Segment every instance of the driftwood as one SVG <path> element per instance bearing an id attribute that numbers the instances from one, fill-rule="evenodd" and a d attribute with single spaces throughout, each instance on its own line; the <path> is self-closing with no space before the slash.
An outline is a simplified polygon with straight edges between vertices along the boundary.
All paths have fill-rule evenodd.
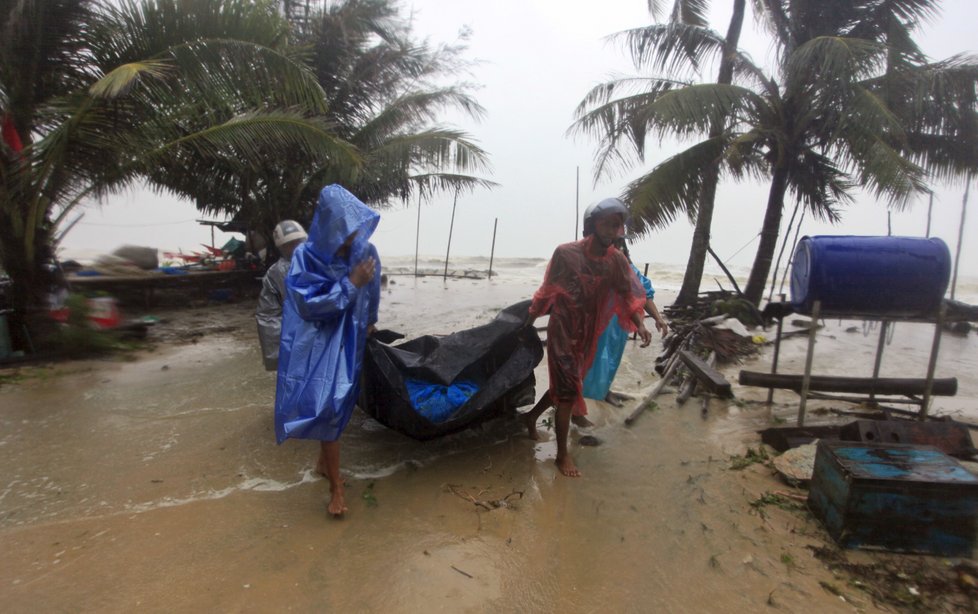
<path id="1" fill-rule="evenodd" d="M 697 386 L 698 382 L 696 378 L 692 376 L 688 376 L 683 382 L 676 397 L 676 403 L 681 406 L 692 396 Z"/>
<path id="2" fill-rule="evenodd" d="M 659 382 L 652 391 L 642 400 L 638 406 L 625 420 L 625 425 L 630 426 L 647 407 L 651 404 L 668 382 L 680 361 L 678 352 L 670 358 Z"/>
<path id="3" fill-rule="evenodd" d="M 926 378 L 867 378 L 832 376 L 810 376 L 809 391 L 894 395 L 923 395 L 926 387 Z M 761 387 L 786 389 L 800 392 L 802 388 L 803 375 L 789 374 L 777 374 L 746 371 L 740 371 L 739 384 Z M 957 393 L 957 378 L 939 378 L 933 380 L 931 395 L 952 396 Z"/>

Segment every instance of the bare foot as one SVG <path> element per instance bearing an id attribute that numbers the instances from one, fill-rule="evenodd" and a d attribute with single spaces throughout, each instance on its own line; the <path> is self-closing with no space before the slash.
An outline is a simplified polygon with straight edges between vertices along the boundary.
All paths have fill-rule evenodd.
<path id="1" fill-rule="evenodd" d="M 562 474 L 568 477 L 579 477 L 582 475 L 569 455 L 562 458 L 555 459 L 555 463 Z"/>
<path id="2" fill-rule="evenodd" d="M 623 407 L 623 403 L 621 397 L 616 393 L 609 391 L 605 398 L 605 402 L 606 402 L 616 407 Z"/>
<path id="3" fill-rule="evenodd" d="M 594 426 L 594 423 L 587 419 L 586 416 L 580 415 L 580 416 L 574 414 L 571 418 L 571 422 L 576 426 L 580 428 L 589 428 Z"/>
<path id="4" fill-rule="evenodd" d="M 327 513 L 334 517 L 341 517 L 348 509 L 345 503 L 345 495 L 344 490 L 341 488 L 331 492 L 331 498 L 327 508 Z"/>
<path id="5" fill-rule="evenodd" d="M 530 414 L 533 412 L 529 412 L 523 415 L 522 418 L 527 428 L 528 434 L 529 439 L 536 441 L 539 440 L 539 435 L 536 428 L 536 418 Z"/>
<path id="6" fill-rule="evenodd" d="M 325 463 L 321 459 L 317 461 L 314 471 L 314 473 L 324 478 L 328 476 Z"/>

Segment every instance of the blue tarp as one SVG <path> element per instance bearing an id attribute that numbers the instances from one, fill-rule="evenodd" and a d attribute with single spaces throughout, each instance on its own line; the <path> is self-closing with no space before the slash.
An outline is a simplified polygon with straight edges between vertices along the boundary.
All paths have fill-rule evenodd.
<path id="1" fill-rule="evenodd" d="M 448 419 L 458 409 L 463 405 L 479 390 L 479 386 L 475 381 L 467 380 L 459 380 L 447 386 L 416 379 L 406 378 L 404 382 L 412 404 L 418 413 L 434 423 L 441 423 Z"/>

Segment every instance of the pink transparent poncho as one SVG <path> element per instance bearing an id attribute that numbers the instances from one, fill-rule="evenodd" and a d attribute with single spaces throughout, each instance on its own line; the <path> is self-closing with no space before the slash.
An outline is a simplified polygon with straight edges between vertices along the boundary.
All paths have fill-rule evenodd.
<path id="1" fill-rule="evenodd" d="M 580 241 L 563 244 L 557 247 L 549 264 L 543 283 L 534 295 L 530 309 L 531 317 L 550 316 L 547 332 L 547 353 L 551 398 L 554 404 L 570 403 L 574 415 L 585 415 L 587 410 L 582 394 L 582 382 L 593 360 L 598 339 L 613 315 L 617 315 L 620 326 L 630 333 L 636 329 L 633 319 L 634 314 L 642 312 L 646 298 L 644 290 L 625 257 L 619 250 L 609 246 L 600 256 L 591 255 L 592 243 L 597 238 L 593 235 Z"/>

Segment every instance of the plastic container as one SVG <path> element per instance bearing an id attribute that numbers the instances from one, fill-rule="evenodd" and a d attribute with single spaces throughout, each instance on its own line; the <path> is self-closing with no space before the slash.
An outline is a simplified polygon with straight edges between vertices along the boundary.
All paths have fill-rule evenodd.
<path id="1" fill-rule="evenodd" d="M 112 329 L 118 327 L 122 321 L 120 312 L 115 298 L 111 297 L 98 297 L 87 299 L 89 311 L 88 319 L 91 326 L 97 329 Z"/>
<path id="2" fill-rule="evenodd" d="M 806 236 L 798 244 L 793 260 L 791 275 L 791 294 L 793 307 L 799 313 L 810 314 L 816 300 L 821 301 L 821 315 L 910 318 L 935 316 L 947 289 L 951 268 L 951 258 L 948 246 L 939 238 L 877 236 Z"/>

